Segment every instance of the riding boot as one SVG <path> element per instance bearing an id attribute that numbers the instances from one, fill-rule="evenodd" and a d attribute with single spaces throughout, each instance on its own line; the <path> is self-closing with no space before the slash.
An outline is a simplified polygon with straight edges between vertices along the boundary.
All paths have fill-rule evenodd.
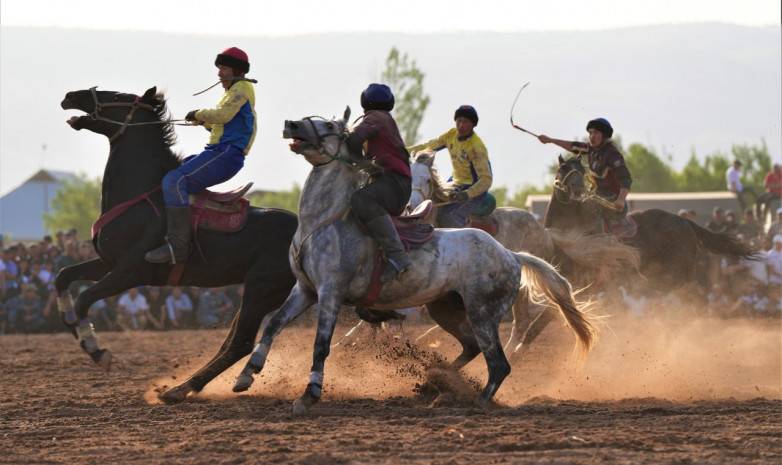
<path id="1" fill-rule="evenodd" d="M 386 268 L 380 279 L 380 283 L 386 283 L 397 278 L 413 265 L 408 256 L 404 246 L 401 241 L 390 215 L 387 214 L 368 222 L 367 225 L 384 252 L 389 265 Z"/>
<path id="2" fill-rule="evenodd" d="M 152 263 L 170 263 L 174 264 L 186 261 L 191 251 L 190 212 L 190 206 L 172 207 L 166 206 L 167 225 L 168 231 L 165 244 L 145 254 L 145 260 Z"/>

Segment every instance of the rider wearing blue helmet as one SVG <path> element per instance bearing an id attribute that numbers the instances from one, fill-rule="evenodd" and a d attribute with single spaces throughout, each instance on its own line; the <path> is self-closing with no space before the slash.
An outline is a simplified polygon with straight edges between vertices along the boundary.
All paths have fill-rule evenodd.
<path id="1" fill-rule="evenodd" d="M 611 214 L 610 220 L 621 220 L 626 216 L 628 208 L 626 201 L 632 182 L 632 178 L 622 155 L 612 141 L 613 129 L 610 123 L 604 118 L 597 118 L 589 121 L 586 127 L 589 134 L 589 144 L 583 142 L 554 139 L 544 135 L 538 136 L 539 141 L 545 144 L 552 143 L 574 153 L 588 153 L 588 162 L 591 173 L 597 185 L 597 195 L 613 202 L 616 211 Z"/>
<path id="2" fill-rule="evenodd" d="M 372 83 L 361 93 L 361 105 L 365 112 L 362 120 L 349 134 L 347 142 L 351 154 L 361 154 L 364 150 L 367 157 L 371 158 L 381 170 L 371 176 L 373 181 L 351 195 L 351 206 L 354 213 L 369 229 L 382 248 L 389 264 L 380 279 L 382 284 L 397 278 L 413 265 L 400 239 L 390 214 L 398 215 L 403 212 L 412 192 L 412 182 L 409 163 L 409 156 L 396 123 L 390 112 L 394 106 L 394 97 L 389 87 L 383 84 Z"/>

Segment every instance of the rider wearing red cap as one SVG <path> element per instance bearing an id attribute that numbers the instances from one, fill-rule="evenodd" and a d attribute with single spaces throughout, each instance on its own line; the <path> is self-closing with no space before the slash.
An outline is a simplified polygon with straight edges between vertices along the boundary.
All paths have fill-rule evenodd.
<path id="1" fill-rule="evenodd" d="M 177 263 L 186 261 L 191 249 L 190 238 L 190 211 L 188 195 L 200 192 L 209 187 L 230 180 L 243 166 L 245 157 L 251 148 L 256 132 L 255 98 L 252 83 L 244 77 L 250 66 L 246 53 L 239 48 L 231 47 L 218 54 L 215 60 L 219 78 L 225 92 L 215 108 L 190 111 L 184 119 L 204 126 L 210 133 L 210 138 L 203 152 L 185 159 L 180 167 L 166 174 L 162 183 L 168 230 L 166 243 L 144 255 L 147 261 L 155 263 Z"/>
<path id="2" fill-rule="evenodd" d="M 610 220 L 621 220 L 626 216 L 628 208 L 626 201 L 632 182 L 632 178 L 622 155 L 612 141 L 613 129 L 610 123 L 604 118 L 598 118 L 589 121 L 586 128 L 589 134 L 589 140 L 588 144 L 582 142 L 553 139 L 544 135 L 537 136 L 542 144 L 552 143 L 574 153 L 588 153 L 588 162 L 590 170 L 597 186 L 597 195 L 612 201 L 617 211 L 612 213 Z"/>

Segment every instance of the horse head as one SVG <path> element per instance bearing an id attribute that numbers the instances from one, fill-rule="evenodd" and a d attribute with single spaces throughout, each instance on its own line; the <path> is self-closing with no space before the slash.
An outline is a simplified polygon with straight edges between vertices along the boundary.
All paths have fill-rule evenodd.
<path id="1" fill-rule="evenodd" d="M 566 203 L 574 200 L 578 201 L 583 199 L 589 192 L 587 176 L 585 168 L 582 163 L 581 155 L 570 158 L 566 160 L 560 155 L 558 159 L 559 165 L 556 178 L 554 184 L 555 192 L 559 200 Z"/>
<path id="2" fill-rule="evenodd" d="M 160 120 L 168 115 L 163 95 L 157 93 L 156 87 L 150 88 L 141 96 L 113 91 L 98 91 L 94 87 L 86 90 L 68 92 L 61 103 L 61 107 L 66 110 L 71 109 L 79 110 L 88 114 L 78 117 L 72 117 L 68 122 L 76 130 L 87 129 L 96 133 L 105 135 L 112 142 L 124 134 L 127 127 Z M 173 130 L 166 124 L 170 139 Z"/>
<path id="3" fill-rule="evenodd" d="M 412 183 L 412 191 L 408 207 L 408 211 L 412 211 L 425 200 L 430 199 L 437 203 L 446 202 L 449 200 L 448 193 L 449 188 L 448 184 L 440 179 L 437 169 L 434 165 L 435 151 L 426 149 L 422 151 L 414 152 L 411 156 L 411 163 L 410 163 Z"/>
<path id="4" fill-rule="evenodd" d="M 347 106 L 341 121 L 334 118 L 330 120 L 315 116 L 306 117 L 300 120 L 292 121 L 286 120 L 284 124 L 283 138 L 292 140 L 290 147 L 291 151 L 304 156 L 307 161 L 316 166 L 328 163 L 347 156 L 346 140 L 348 133 L 348 121 L 351 111 Z"/>

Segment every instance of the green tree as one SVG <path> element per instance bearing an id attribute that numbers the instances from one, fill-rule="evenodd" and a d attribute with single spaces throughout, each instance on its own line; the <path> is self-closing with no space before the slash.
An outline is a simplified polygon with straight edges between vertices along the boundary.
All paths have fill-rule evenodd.
<path id="1" fill-rule="evenodd" d="M 625 153 L 625 160 L 633 178 L 632 192 L 675 192 L 677 187 L 674 172 L 664 161 L 653 152 L 640 144 L 635 143 L 630 145 L 628 149 Z"/>
<path id="2" fill-rule="evenodd" d="M 298 214 L 298 207 L 301 189 L 296 183 L 290 191 L 282 191 L 268 192 L 256 191 L 249 194 L 250 205 L 268 208 L 275 208 L 284 209 Z"/>
<path id="3" fill-rule="evenodd" d="M 386 60 L 386 69 L 381 75 L 381 80 L 392 89 L 395 97 L 395 105 L 394 109 L 395 119 L 402 135 L 406 146 L 414 145 L 419 140 L 418 129 L 430 100 L 429 96 L 424 94 L 423 85 L 424 73 L 419 70 L 414 59 L 409 62 L 407 53 L 400 56 L 400 52 L 393 46 Z"/>
<path id="4" fill-rule="evenodd" d="M 100 207 L 101 199 L 101 180 L 97 178 L 91 180 L 83 173 L 71 179 L 64 180 L 51 201 L 51 213 L 43 213 L 44 228 L 51 233 L 58 230 L 66 230 L 74 227 L 79 231 L 80 237 L 88 237 L 92 224 L 99 218 L 101 211 Z"/>

